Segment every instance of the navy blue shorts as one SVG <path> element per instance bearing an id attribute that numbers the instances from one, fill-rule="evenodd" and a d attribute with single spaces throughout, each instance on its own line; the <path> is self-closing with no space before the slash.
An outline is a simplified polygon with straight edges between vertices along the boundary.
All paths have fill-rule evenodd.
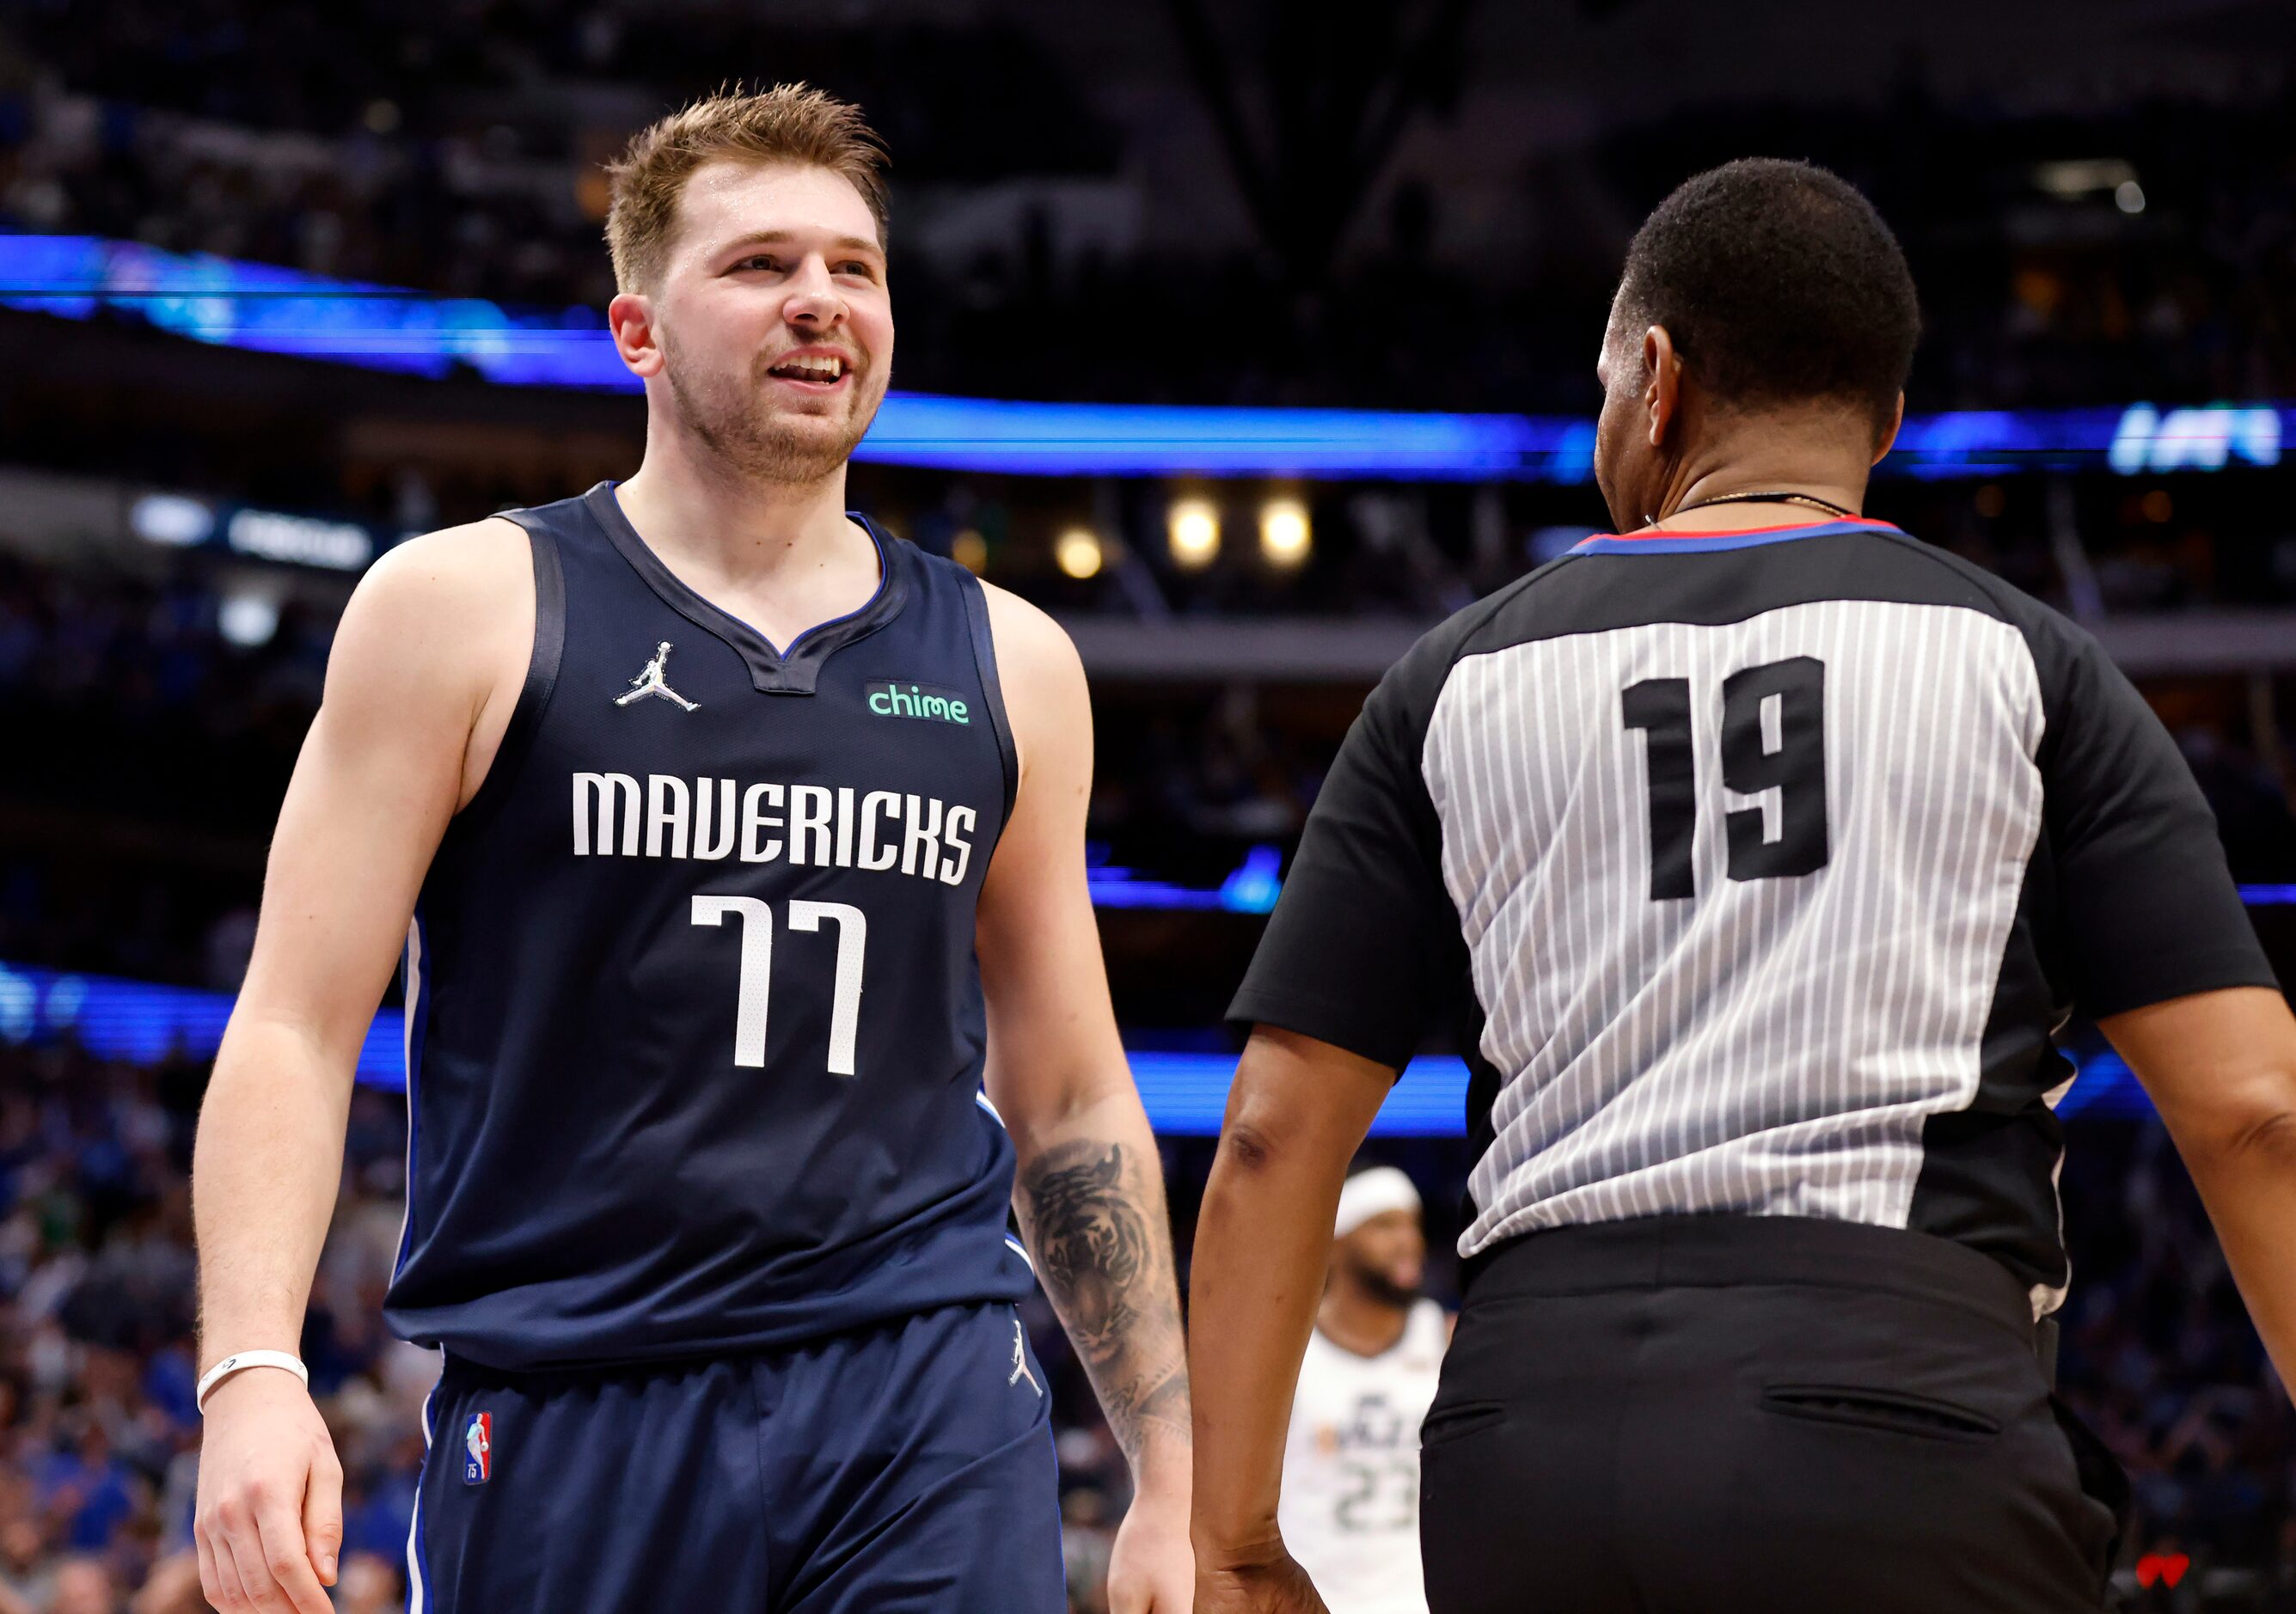
<path id="1" fill-rule="evenodd" d="M 1038 1614 L 1065 1610 L 1055 1459 L 1043 1372 L 1009 1304 L 939 1309 L 882 1327 L 752 1357 L 611 1372 L 499 1373 L 450 1358 L 427 1413 L 430 1439 L 410 1548 L 413 1614 Z"/>

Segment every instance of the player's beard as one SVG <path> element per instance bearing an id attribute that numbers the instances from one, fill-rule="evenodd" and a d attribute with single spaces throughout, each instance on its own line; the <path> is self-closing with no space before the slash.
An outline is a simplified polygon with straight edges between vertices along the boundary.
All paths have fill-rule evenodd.
<path id="1" fill-rule="evenodd" d="M 1349 1275 L 1367 1298 L 1375 1303 L 1397 1310 L 1407 1310 L 1420 1297 L 1416 1288 L 1398 1282 L 1384 1271 L 1365 1261 L 1350 1259 L 1347 1264 Z"/>
<path id="2" fill-rule="evenodd" d="M 715 456 L 746 480 L 801 485 L 821 481 L 847 463 L 873 421 L 884 390 L 873 368 L 854 374 L 842 415 L 785 414 L 765 406 L 769 358 L 758 356 L 746 377 L 736 378 L 701 365 L 682 365 L 673 345 L 665 338 L 665 376 L 671 402 L 683 425 Z"/>
<path id="3" fill-rule="evenodd" d="M 1366 1269 L 1358 1272 L 1358 1281 L 1368 1296 L 1378 1304 L 1398 1311 L 1409 1309 L 1419 1298 L 1417 1290 L 1397 1282 L 1382 1273 Z"/>

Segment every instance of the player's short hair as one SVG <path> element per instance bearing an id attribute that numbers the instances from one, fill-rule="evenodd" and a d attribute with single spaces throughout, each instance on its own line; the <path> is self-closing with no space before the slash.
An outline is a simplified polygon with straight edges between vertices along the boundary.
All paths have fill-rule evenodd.
<path id="1" fill-rule="evenodd" d="M 606 166 L 611 190 L 606 233 L 618 286 L 625 291 L 644 291 L 658 273 L 676 227 L 679 197 L 692 173 L 710 161 L 727 160 L 761 165 L 791 164 L 826 168 L 848 179 L 869 207 L 882 241 L 888 221 L 884 147 L 857 107 L 800 82 L 750 93 L 737 84 L 675 111 L 636 133 L 619 158 Z"/>
<path id="2" fill-rule="evenodd" d="M 1710 169 L 1683 183 L 1652 212 L 1634 238 L 1621 278 L 1620 308 L 1628 333 L 1662 324 L 1693 378 L 1720 400 L 1744 406 L 1838 398 L 1870 414 L 1879 433 L 1888 430 L 1908 374 L 1920 328 L 1919 304 L 1910 272 L 1897 240 L 1870 202 L 1848 183 L 1824 168 L 1799 161 L 1747 158 Z"/>

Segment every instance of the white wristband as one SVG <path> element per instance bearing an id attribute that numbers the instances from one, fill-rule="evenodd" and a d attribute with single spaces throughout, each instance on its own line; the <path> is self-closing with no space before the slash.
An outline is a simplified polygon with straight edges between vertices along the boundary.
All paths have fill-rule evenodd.
<path id="1" fill-rule="evenodd" d="M 262 1367 L 276 1368 L 290 1372 L 308 1389 L 308 1370 L 299 1358 L 287 1352 L 259 1349 L 238 1353 L 220 1360 L 201 1377 L 195 1389 L 195 1407 L 203 1414 L 205 1402 L 214 1389 L 226 1379 L 245 1369 Z"/>

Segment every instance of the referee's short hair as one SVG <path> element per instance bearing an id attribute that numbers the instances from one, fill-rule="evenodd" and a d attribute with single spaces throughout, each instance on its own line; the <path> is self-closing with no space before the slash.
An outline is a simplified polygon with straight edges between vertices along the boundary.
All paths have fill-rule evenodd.
<path id="1" fill-rule="evenodd" d="M 1701 173 L 1681 184 L 1650 216 L 1631 242 L 1618 302 L 1625 332 L 1662 324 L 1692 376 L 1718 400 L 1744 406 L 1836 398 L 1871 415 L 1878 433 L 1888 430 L 1909 371 L 1921 322 L 1914 283 L 1898 242 L 1869 201 L 1840 176 L 1808 163 L 1747 158 Z"/>

